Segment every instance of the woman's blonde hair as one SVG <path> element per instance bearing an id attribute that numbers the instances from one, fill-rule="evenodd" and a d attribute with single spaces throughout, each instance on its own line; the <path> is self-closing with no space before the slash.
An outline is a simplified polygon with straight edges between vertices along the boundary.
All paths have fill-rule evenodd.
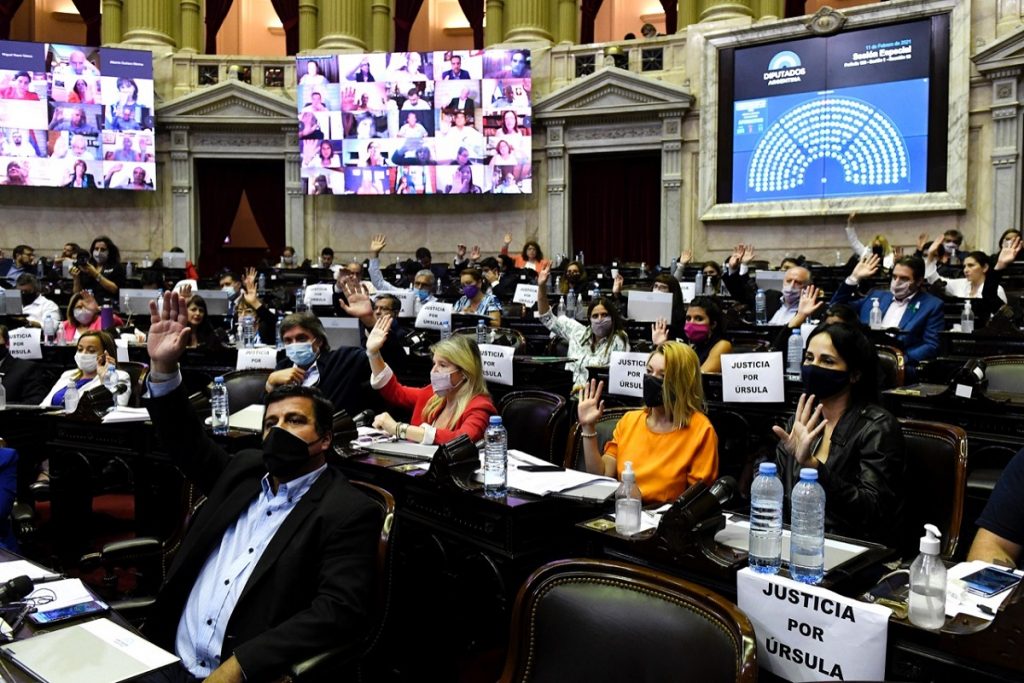
<path id="1" fill-rule="evenodd" d="M 475 341 L 468 336 L 457 335 L 431 346 L 432 353 L 455 366 L 464 375 L 464 381 L 456 388 L 443 397 L 435 395 L 428 400 L 423 409 L 423 419 L 437 428 L 453 429 L 469 403 L 474 397 L 481 395 L 490 396 L 484 379 L 480 354 Z M 445 423 L 434 423 L 436 419 L 450 399 L 453 403 L 453 409 Z"/>
<path id="2" fill-rule="evenodd" d="M 702 411 L 704 407 L 704 398 L 699 357 L 689 345 L 674 341 L 668 341 L 658 346 L 650 355 L 661 354 L 665 359 L 665 372 L 663 384 L 663 393 L 664 407 L 670 420 L 679 428 L 687 427 L 694 413 Z"/>
<path id="3" fill-rule="evenodd" d="M 882 246 L 883 250 L 883 254 L 887 255 L 892 252 L 891 246 L 888 240 L 884 235 L 880 234 L 876 234 L 872 240 L 872 245 L 876 242 Z"/>

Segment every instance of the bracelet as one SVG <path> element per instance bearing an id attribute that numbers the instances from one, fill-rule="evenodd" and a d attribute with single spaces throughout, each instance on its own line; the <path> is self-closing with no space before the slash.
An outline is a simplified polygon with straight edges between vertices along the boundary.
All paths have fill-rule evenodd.
<path id="1" fill-rule="evenodd" d="M 598 436 L 597 432 L 596 431 L 592 433 L 586 433 L 581 430 L 580 436 L 584 438 L 597 438 Z"/>
<path id="2" fill-rule="evenodd" d="M 406 432 L 408 428 L 408 423 L 398 423 L 396 426 L 396 430 L 395 434 L 396 438 L 404 440 L 406 437 Z"/>

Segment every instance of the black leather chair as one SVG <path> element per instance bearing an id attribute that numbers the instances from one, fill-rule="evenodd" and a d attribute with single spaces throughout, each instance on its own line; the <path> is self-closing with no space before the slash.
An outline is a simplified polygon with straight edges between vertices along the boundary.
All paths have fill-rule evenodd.
<path id="1" fill-rule="evenodd" d="M 138 362 L 130 362 L 117 362 L 117 369 L 127 372 L 131 380 L 131 393 L 128 405 L 132 407 L 142 407 L 142 395 L 144 391 L 143 385 L 148 371 L 148 365 Z"/>
<path id="2" fill-rule="evenodd" d="M 569 437 L 567 441 L 563 465 L 566 469 L 586 470 L 585 460 L 583 452 L 583 440 L 580 423 L 576 422 L 572 426 L 569 432 Z M 623 415 L 635 407 L 606 407 L 602 416 L 596 426 L 598 451 L 603 453 L 605 444 L 611 439 L 616 425 Z"/>
<path id="3" fill-rule="evenodd" d="M 377 578 L 375 604 L 373 611 L 374 623 L 366 641 L 354 644 L 348 643 L 293 665 L 284 680 L 299 683 L 335 682 L 341 680 L 379 680 L 375 672 L 386 666 L 382 644 L 391 609 L 396 511 L 395 499 L 391 493 L 380 487 L 366 482 L 350 480 L 352 484 L 369 496 L 379 506 L 381 518 L 381 531 L 378 541 L 376 561 L 376 574 Z"/>
<path id="4" fill-rule="evenodd" d="M 986 357 L 982 359 L 986 365 L 985 375 L 988 381 L 988 391 L 1024 394 L 1024 355 L 1007 355 L 1001 356 Z"/>
<path id="5" fill-rule="evenodd" d="M 508 446 L 558 464 L 564 456 L 564 446 L 568 430 L 568 418 L 566 410 L 566 399 L 556 394 L 539 390 L 524 390 L 507 394 L 501 399 L 498 410 L 508 434 Z"/>
<path id="6" fill-rule="evenodd" d="M 570 559 L 549 563 L 530 576 L 519 592 L 513 613 L 509 650 L 500 683 L 561 683 L 565 681 L 627 681 L 634 683 L 691 679 L 703 683 L 752 682 L 757 680 L 756 645 L 752 624 L 736 606 L 706 588 L 653 570 L 609 560 Z"/>
<path id="7" fill-rule="evenodd" d="M 885 390 L 903 386 L 905 382 L 906 370 L 906 360 L 905 355 L 902 351 L 895 347 L 883 345 L 876 345 L 876 351 L 879 363 L 881 389 Z"/>
<path id="8" fill-rule="evenodd" d="M 951 559 L 957 549 L 962 521 L 966 484 L 967 456 L 967 435 L 962 428 L 942 423 L 904 419 L 900 419 L 901 426 L 906 445 L 908 479 L 914 482 L 906 487 L 907 494 L 904 504 L 904 513 L 906 517 L 906 551 L 915 555 L 917 551 L 916 539 L 923 535 L 923 524 L 932 523 L 943 533 L 941 552 L 942 558 Z"/>

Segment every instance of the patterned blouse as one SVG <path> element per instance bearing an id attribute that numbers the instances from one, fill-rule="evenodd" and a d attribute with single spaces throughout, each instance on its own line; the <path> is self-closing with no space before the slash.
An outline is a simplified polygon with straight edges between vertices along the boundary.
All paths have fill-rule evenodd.
<path id="1" fill-rule="evenodd" d="M 563 316 L 556 316 L 550 310 L 538 319 L 546 327 L 569 343 L 568 356 L 574 359 L 565 365 L 565 369 L 573 372 L 574 392 L 583 387 L 589 379 L 588 368 L 592 366 L 602 367 L 609 365 L 611 352 L 630 350 L 628 339 L 623 335 L 614 333 L 597 343 L 595 348 L 591 347 L 592 334 L 589 326 Z"/>

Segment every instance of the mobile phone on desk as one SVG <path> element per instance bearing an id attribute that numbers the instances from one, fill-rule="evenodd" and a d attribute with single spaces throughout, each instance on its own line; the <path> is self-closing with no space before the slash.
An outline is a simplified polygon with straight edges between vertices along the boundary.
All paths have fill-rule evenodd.
<path id="1" fill-rule="evenodd" d="M 28 619 L 37 625 L 49 625 L 104 612 L 109 609 L 109 605 L 97 600 L 86 602 L 46 611 L 38 611 L 29 615 Z"/>
<path id="2" fill-rule="evenodd" d="M 987 567 L 967 575 L 962 580 L 966 586 L 969 593 L 986 598 L 996 595 L 1013 587 L 1021 581 L 1021 576 L 1011 571 L 994 567 Z"/>
<path id="3" fill-rule="evenodd" d="M 521 465 L 517 467 L 517 470 L 525 472 L 560 472 L 565 471 L 563 467 L 555 465 Z"/>

